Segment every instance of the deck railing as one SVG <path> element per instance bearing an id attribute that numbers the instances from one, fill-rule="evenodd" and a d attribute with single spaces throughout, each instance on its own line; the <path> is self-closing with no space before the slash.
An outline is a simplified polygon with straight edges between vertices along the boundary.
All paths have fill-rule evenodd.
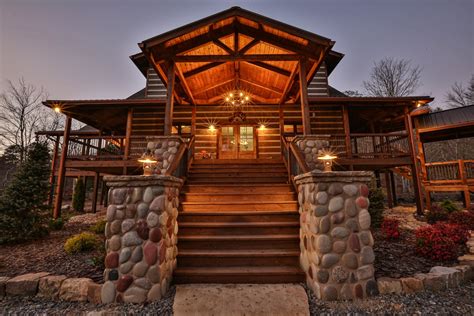
<path id="1" fill-rule="evenodd" d="M 454 161 L 439 162 L 427 163 L 425 164 L 426 170 L 426 174 L 424 178 L 425 182 L 428 182 L 434 184 L 448 183 L 455 184 L 461 184 L 474 183 L 474 160 L 456 160 Z"/>
<path id="2" fill-rule="evenodd" d="M 288 172 L 288 177 L 289 183 L 292 183 L 296 190 L 296 185 L 293 178 L 297 175 L 308 172 L 310 171 L 300 151 L 296 146 L 295 143 L 282 136 L 281 139 L 281 152 L 284 163 L 287 168 Z"/>
<path id="3" fill-rule="evenodd" d="M 406 133 L 371 134 L 363 133 L 365 134 L 350 134 L 351 147 L 350 145 L 351 153 L 353 158 L 389 158 L 406 156 L 410 156 L 408 136 Z"/>

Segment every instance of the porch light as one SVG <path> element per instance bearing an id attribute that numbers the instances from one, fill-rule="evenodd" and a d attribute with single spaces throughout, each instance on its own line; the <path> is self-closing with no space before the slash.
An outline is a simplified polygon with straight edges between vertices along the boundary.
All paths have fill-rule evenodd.
<path id="1" fill-rule="evenodd" d="M 157 162 L 157 161 L 153 156 L 149 150 L 142 155 L 138 161 L 139 162 L 143 164 L 143 168 L 144 172 L 143 174 L 144 176 L 148 176 L 152 175 L 153 171 L 153 167 Z"/>
<path id="2" fill-rule="evenodd" d="M 54 106 L 54 108 L 53 108 L 56 113 L 61 113 L 61 108 L 58 106 Z"/>
<path id="3" fill-rule="evenodd" d="M 232 109 L 235 108 L 247 105 L 250 101 L 251 100 L 249 95 L 244 91 L 242 90 L 236 89 L 234 90 L 229 92 L 225 94 L 224 93 L 223 100 L 224 104 Z"/>
<path id="4" fill-rule="evenodd" d="M 333 161 L 338 158 L 337 157 L 337 156 L 329 154 L 324 154 L 326 155 L 320 156 L 319 155 L 318 159 L 323 161 L 324 167 L 324 172 L 331 172 L 332 170 Z"/>
<path id="5" fill-rule="evenodd" d="M 260 124 L 259 130 L 260 128 L 260 130 L 264 130 L 266 128 L 265 124 Z"/>
<path id="6" fill-rule="evenodd" d="M 215 131 L 216 127 L 215 129 L 215 125 L 211 124 L 212 125 L 209 125 L 208 129 L 210 129 L 208 130 L 212 132 Z"/>

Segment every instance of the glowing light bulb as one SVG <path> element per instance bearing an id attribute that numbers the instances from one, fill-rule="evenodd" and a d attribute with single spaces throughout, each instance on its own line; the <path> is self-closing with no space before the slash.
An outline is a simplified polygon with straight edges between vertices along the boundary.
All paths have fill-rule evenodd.
<path id="1" fill-rule="evenodd" d="M 229 97 L 233 97 L 233 93 L 231 93 L 230 92 Z"/>
<path id="2" fill-rule="evenodd" d="M 233 106 L 235 103 L 234 101 L 231 102 Z"/>
<path id="3" fill-rule="evenodd" d="M 54 107 L 54 111 L 57 113 L 60 113 L 61 112 L 61 108 L 59 106 L 55 106 L 57 107 Z"/>
<path id="4" fill-rule="evenodd" d="M 243 95 L 242 91 L 241 93 L 240 91 L 240 97 L 244 96 Z"/>
<path id="5" fill-rule="evenodd" d="M 226 97 L 225 101 L 226 100 L 228 102 L 230 100 L 229 97 Z"/>
<path id="6" fill-rule="evenodd" d="M 215 129 L 215 127 L 212 123 L 209 127 L 210 132 L 211 131 L 214 131 Z"/>
<path id="7" fill-rule="evenodd" d="M 248 101 L 249 99 L 248 95 L 247 97 L 246 95 L 245 100 Z"/>

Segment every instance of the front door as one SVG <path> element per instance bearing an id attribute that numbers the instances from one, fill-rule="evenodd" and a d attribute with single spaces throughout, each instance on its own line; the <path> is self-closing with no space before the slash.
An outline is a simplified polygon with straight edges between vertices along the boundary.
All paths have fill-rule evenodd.
<path id="1" fill-rule="evenodd" d="M 253 126 L 237 125 L 230 125 L 228 126 L 223 126 L 220 131 L 219 148 L 219 159 L 252 159 L 256 158 L 255 130 Z"/>

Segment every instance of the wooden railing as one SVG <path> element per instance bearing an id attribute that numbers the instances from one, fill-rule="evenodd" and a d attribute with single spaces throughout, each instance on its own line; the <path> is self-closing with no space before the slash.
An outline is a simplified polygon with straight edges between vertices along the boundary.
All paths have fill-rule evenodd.
<path id="1" fill-rule="evenodd" d="M 169 167 L 165 175 L 172 175 L 176 177 L 182 178 L 186 178 L 190 167 L 192 163 L 194 155 L 194 143 L 195 139 L 194 135 L 188 140 L 181 144 L 172 163 Z"/>
<path id="2" fill-rule="evenodd" d="M 289 183 L 292 183 L 296 190 L 297 188 L 294 179 L 295 176 L 300 174 L 305 173 L 310 171 L 300 151 L 296 146 L 294 142 L 288 141 L 285 137 L 281 136 L 281 151 L 283 160 L 288 172 L 288 177 Z"/>
<path id="3" fill-rule="evenodd" d="M 351 152 L 346 154 L 349 156 L 349 154 L 354 158 L 393 158 L 397 157 L 410 156 L 408 136 L 406 133 L 393 133 L 375 134 L 371 133 L 355 134 L 350 134 L 351 147 L 350 148 Z"/>
<path id="4" fill-rule="evenodd" d="M 474 185 L 474 160 L 457 160 L 453 161 L 425 163 L 426 173 L 424 176 L 424 181 L 433 184 L 467 184 L 469 183 Z"/>
<path id="5" fill-rule="evenodd" d="M 125 151 L 125 136 L 70 136 L 69 143 L 67 150 L 67 158 L 75 160 L 117 160 L 122 159 Z"/>

